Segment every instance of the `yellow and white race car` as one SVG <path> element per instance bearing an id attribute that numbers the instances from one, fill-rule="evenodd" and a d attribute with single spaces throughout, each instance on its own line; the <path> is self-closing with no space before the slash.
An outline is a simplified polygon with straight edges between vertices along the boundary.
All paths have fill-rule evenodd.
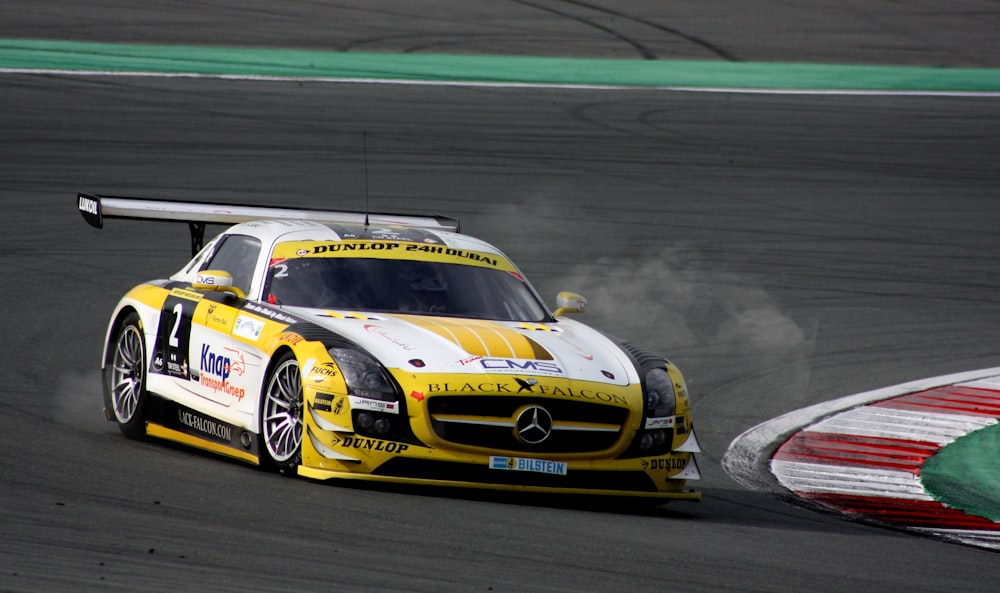
<path id="1" fill-rule="evenodd" d="M 688 393 L 681 372 L 662 356 L 606 335 L 564 316 L 583 311 L 587 302 L 579 295 L 561 292 L 551 313 L 519 270 L 495 246 L 460 233 L 457 220 L 445 218 L 110 197 L 80 193 L 76 203 L 85 220 L 99 229 L 109 217 L 187 222 L 191 231 L 193 259 L 170 278 L 144 282 L 126 293 L 111 315 L 102 359 L 105 413 L 127 437 L 166 439 L 313 479 L 341 478 L 492 489 L 698 500 L 701 494 L 686 487 L 686 481 L 700 477 L 694 454 L 700 450 L 693 430 Z M 204 244 L 205 224 L 229 224 L 225 231 Z"/>

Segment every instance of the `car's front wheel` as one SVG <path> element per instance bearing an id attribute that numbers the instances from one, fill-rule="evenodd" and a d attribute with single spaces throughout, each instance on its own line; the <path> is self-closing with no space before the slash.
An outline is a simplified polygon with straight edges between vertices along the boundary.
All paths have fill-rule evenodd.
<path id="1" fill-rule="evenodd" d="M 277 359 L 265 383 L 265 389 L 261 402 L 261 435 L 267 460 L 281 472 L 293 474 L 301 459 L 301 444 L 303 433 L 303 394 L 301 376 L 297 360 L 293 354 L 289 352 Z"/>
<path id="2" fill-rule="evenodd" d="M 145 390 L 145 345 L 144 336 L 138 315 L 133 312 L 125 318 L 116 335 L 111 356 L 107 387 L 114 417 L 122 433 L 129 438 L 142 438 L 145 434 L 145 410 L 148 397 Z"/>

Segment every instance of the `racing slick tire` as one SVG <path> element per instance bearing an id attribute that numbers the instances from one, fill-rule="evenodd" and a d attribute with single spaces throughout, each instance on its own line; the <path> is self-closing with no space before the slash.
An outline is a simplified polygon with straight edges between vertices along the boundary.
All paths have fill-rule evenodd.
<path id="1" fill-rule="evenodd" d="M 277 468 L 282 474 L 295 475 L 297 466 L 301 463 L 301 445 L 303 434 L 303 390 L 299 365 L 293 353 L 287 352 L 276 359 L 265 382 L 265 389 L 261 399 L 260 419 L 261 424 L 260 431 L 262 442 L 262 466 Z"/>
<path id="2" fill-rule="evenodd" d="M 108 367 L 106 384 L 112 409 L 111 412 L 121 432 L 127 437 L 133 439 L 142 439 L 146 433 L 146 408 L 149 397 L 146 391 L 146 367 L 145 340 L 139 316 L 133 311 L 125 317 L 114 339 Z"/>

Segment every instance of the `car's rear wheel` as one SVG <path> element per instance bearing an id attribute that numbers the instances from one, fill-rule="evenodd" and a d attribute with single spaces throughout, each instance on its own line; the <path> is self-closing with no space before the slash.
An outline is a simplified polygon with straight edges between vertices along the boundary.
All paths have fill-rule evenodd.
<path id="1" fill-rule="evenodd" d="M 268 461 L 283 473 L 294 473 L 301 460 L 301 444 L 303 432 L 303 394 L 301 376 L 297 360 L 293 354 L 288 351 L 276 361 L 266 381 L 264 394 L 261 400 L 261 434 L 264 446 L 264 451 Z"/>
<path id="2" fill-rule="evenodd" d="M 146 404 L 148 397 L 145 390 L 146 364 L 144 335 L 138 315 L 133 312 L 125 318 L 116 335 L 114 343 L 107 387 L 114 417 L 122 433 L 129 438 L 142 438 L 146 431 L 145 422 Z"/>

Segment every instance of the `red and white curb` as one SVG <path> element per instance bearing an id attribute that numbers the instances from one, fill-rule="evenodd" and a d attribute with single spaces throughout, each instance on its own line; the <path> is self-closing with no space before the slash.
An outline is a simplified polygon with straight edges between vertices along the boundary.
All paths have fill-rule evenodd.
<path id="1" fill-rule="evenodd" d="M 964 513 L 932 498 L 920 481 L 921 469 L 927 459 L 958 438 L 1000 422 L 1000 367 L 916 381 L 843 398 L 795 411 L 752 428 L 733 440 L 722 461 L 727 474 L 751 489 L 784 494 L 790 492 L 798 498 L 864 520 L 988 548 L 1000 549 L 1000 523 Z"/>

